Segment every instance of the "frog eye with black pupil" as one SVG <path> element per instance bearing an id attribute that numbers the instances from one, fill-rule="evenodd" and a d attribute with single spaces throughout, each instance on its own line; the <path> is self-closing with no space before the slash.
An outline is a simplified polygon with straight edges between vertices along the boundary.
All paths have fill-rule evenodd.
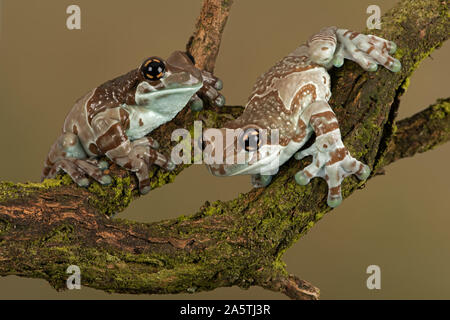
<path id="1" fill-rule="evenodd" d="M 144 61 L 144 62 L 141 67 L 141 70 L 145 78 L 149 80 L 154 81 L 161 79 L 164 75 L 165 71 L 165 65 L 161 58 L 152 57 Z"/>
<path id="2" fill-rule="evenodd" d="M 242 137 L 242 144 L 244 148 L 247 152 L 250 152 L 257 151 L 261 145 L 262 140 L 261 142 L 259 135 L 260 135 L 258 130 L 254 129 L 250 129 L 246 130 Z"/>

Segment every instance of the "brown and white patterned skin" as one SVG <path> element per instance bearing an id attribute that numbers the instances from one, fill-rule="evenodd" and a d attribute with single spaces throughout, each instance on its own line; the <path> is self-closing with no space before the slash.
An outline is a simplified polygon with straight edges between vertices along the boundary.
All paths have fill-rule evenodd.
<path id="1" fill-rule="evenodd" d="M 328 196 L 328 205 L 334 207 L 341 203 L 341 181 L 352 173 L 361 179 L 366 179 L 370 173 L 370 168 L 352 157 L 342 141 L 337 119 L 328 103 L 330 96 L 330 78 L 327 70 L 333 66 L 341 67 L 344 58 L 353 60 L 367 71 L 374 71 L 379 63 L 394 72 L 400 70 L 400 62 L 389 55 L 394 52 L 396 47 L 394 43 L 371 35 L 364 35 L 334 27 L 327 27 L 311 37 L 306 44 L 299 47 L 258 78 L 242 115 L 237 119 L 229 122 L 221 129 L 224 134 L 230 129 L 238 129 L 241 133 L 236 135 L 236 139 L 225 142 L 222 153 L 225 158 L 246 158 L 244 163 L 231 163 L 224 161 L 208 164 L 209 171 L 216 176 L 228 176 L 242 174 L 251 174 L 254 187 L 265 187 L 281 165 L 294 155 L 298 159 L 312 155 L 312 163 L 303 170 L 296 174 L 296 181 L 304 186 L 314 177 L 322 177 L 327 181 L 329 189 Z M 265 133 L 270 137 L 278 130 L 279 140 L 276 144 L 269 138 L 259 140 L 257 151 L 245 151 L 245 144 L 250 134 L 245 134 L 250 128 Z M 298 152 L 314 133 L 316 137 L 315 142 L 306 150 Z M 205 152 L 216 152 L 214 142 L 208 141 L 205 145 Z"/>
<path id="2" fill-rule="evenodd" d="M 107 82 L 92 90 L 76 102 L 72 109 L 66 117 L 62 134 L 52 146 L 46 160 L 41 179 L 54 177 L 61 170 L 69 174 L 78 185 L 85 186 L 90 184 L 88 176 L 103 184 L 111 184 L 111 177 L 106 174 L 107 163 L 98 161 L 99 156 L 105 156 L 120 166 L 135 172 L 139 181 L 140 192 L 144 194 L 150 190 L 149 167 L 154 164 L 171 171 L 175 166 L 166 156 L 156 151 L 158 143 L 146 135 L 164 123 L 171 120 L 188 103 L 195 104 L 197 108 L 203 104 L 201 98 L 220 106 L 224 104 L 224 99 L 218 92 L 222 86 L 220 81 L 209 73 L 201 71 L 194 66 L 193 59 L 183 52 L 176 51 L 165 61 L 159 58 L 147 59 L 142 66 L 122 76 Z M 160 62 L 164 68 L 157 78 L 151 79 L 143 71 L 149 60 Z"/>

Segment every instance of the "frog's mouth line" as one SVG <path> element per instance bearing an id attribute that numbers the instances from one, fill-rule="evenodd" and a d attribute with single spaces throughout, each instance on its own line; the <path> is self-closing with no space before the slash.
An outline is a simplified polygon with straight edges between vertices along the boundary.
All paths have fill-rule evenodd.
<path id="1" fill-rule="evenodd" d="M 146 101 L 145 107 L 150 109 L 154 109 L 154 107 L 162 104 L 167 105 L 167 111 L 173 110 L 174 111 L 179 111 L 188 103 L 191 98 L 203 85 L 203 83 L 200 83 L 194 86 L 188 86 L 188 85 L 169 88 L 160 89 L 160 90 L 143 93 L 136 92 L 135 101 Z"/>
<path id="2" fill-rule="evenodd" d="M 140 94 L 144 96 L 147 95 L 153 95 L 157 96 L 158 94 L 167 93 L 167 92 L 171 93 L 178 92 L 195 91 L 195 92 L 199 90 L 203 85 L 203 84 L 204 83 L 200 82 L 198 84 L 194 85 L 174 85 L 154 91 L 146 92 L 147 93 L 142 93 Z"/>
<path id="3" fill-rule="evenodd" d="M 207 165 L 209 170 L 213 175 L 222 176 L 229 176 L 250 174 L 254 174 L 266 172 L 274 172 L 273 175 L 277 172 L 279 167 L 282 163 L 280 161 L 280 155 L 285 147 L 278 145 L 278 147 L 270 152 L 266 155 L 256 161 L 252 163 L 253 160 L 256 153 L 251 156 L 245 163 L 223 164 L 217 164 Z"/>
<path id="4" fill-rule="evenodd" d="M 161 89 L 159 90 L 143 94 L 144 95 L 149 95 L 157 97 L 161 95 L 177 94 L 178 93 L 192 92 L 195 93 L 204 85 L 201 83 L 195 86 L 179 86 Z"/>
<path id="5" fill-rule="evenodd" d="M 278 144 L 276 148 L 272 144 L 271 147 L 275 149 L 270 152 L 264 157 L 251 165 L 250 160 L 243 164 L 219 164 L 207 165 L 208 169 L 213 175 L 220 176 L 230 176 L 250 174 L 255 174 L 272 175 L 277 173 L 278 169 L 300 149 L 303 143 L 291 141 L 288 145 L 285 146 Z"/>

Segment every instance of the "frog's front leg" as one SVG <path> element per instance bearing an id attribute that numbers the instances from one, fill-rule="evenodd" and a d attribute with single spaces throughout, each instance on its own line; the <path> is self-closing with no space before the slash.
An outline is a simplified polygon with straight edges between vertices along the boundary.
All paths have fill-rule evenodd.
<path id="1" fill-rule="evenodd" d="M 96 144 L 100 151 L 115 163 L 135 173 L 138 179 L 140 194 L 147 194 L 150 190 L 149 167 L 154 164 L 159 166 L 167 170 L 173 170 L 175 166 L 169 159 L 154 149 L 157 145 L 156 141 L 150 138 L 146 137 L 132 141 L 128 137 L 125 131 L 126 119 L 124 124 L 114 116 L 118 111 L 114 109 L 108 109 L 108 110 L 96 116 L 92 121 L 92 127 L 97 137 Z"/>
<path id="2" fill-rule="evenodd" d="M 109 158 L 119 165 L 135 173 L 139 182 L 139 189 L 141 194 L 147 194 L 151 189 L 149 175 L 149 167 L 154 164 L 166 170 L 172 170 L 176 167 L 168 158 L 151 148 L 141 145 L 134 145 L 128 141 L 113 150 L 111 150 L 106 153 Z"/>
<path id="3" fill-rule="evenodd" d="M 225 98 L 219 91 L 223 88 L 223 84 L 221 80 L 216 77 L 211 73 L 203 70 L 202 72 L 203 84 L 202 88 L 195 94 L 194 94 L 189 103 L 190 106 L 193 111 L 199 111 L 203 109 L 204 103 L 205 99 L 209 104 L 221 107 L 225 105 Z"/>
<path id="4" fill-rule="evenodd" d="M 370 173 L 370 168 L 352 157 L 342 141 L 337 119 L 331 108 L 326 101 L 316 101 L 308 107 L 311 114 L 310 116 L 309 123 L 316 133 L 316 139 L 313 145 L 307 149 L 296 154 L 295 158 L 299 160 L 307 156 L 312 155 L 312 163 L 304 169 L 298 172 L 295 176 L 296 182 L 302 185 L 306 185 L 313 177 L 322 177 L 327 181 L 328 187 L 328 198 L 327 202 L 330 207 L 336 207 L 342 202 L 341 189 L 341 184 L 344 178 L 350 175 L 355 174 L 360 180 L 366 180 Z"/>

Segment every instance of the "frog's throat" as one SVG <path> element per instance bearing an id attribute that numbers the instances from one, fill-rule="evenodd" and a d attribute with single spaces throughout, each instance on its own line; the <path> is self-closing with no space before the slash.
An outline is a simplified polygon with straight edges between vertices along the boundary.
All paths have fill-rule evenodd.
<path id="1" fill-rule="evenodd" d="M 298 142 L 292 141 L 286 146 L 279 145 L 279 148 L 273 150 L 267 155 L 261 159 L 251 164 L 247 163 L 243 164 L 231 164 L 229 165 L 225 164 L 223 168 L 225 172 L 224 176 L 230 176 L 250 174 L 259 174 L 268 175 L 275 174 L 282 165 L 294 155 L 296 151 L 298 151 L 305 141 Z"/>
<path id="2" fill-rule="evenodd" d="M 136 93 L 136 99 L 137 105 L 122 105 L 129 115 L 130 124 L 126 134 L 132 141 L 140 138 L 146 135 L 163 124 L 173 119 L 187 104 L 193 95 L 201 88 L 202 84 L 193 86 L 164 89 L 144 94 L 142 93 Z"/>

